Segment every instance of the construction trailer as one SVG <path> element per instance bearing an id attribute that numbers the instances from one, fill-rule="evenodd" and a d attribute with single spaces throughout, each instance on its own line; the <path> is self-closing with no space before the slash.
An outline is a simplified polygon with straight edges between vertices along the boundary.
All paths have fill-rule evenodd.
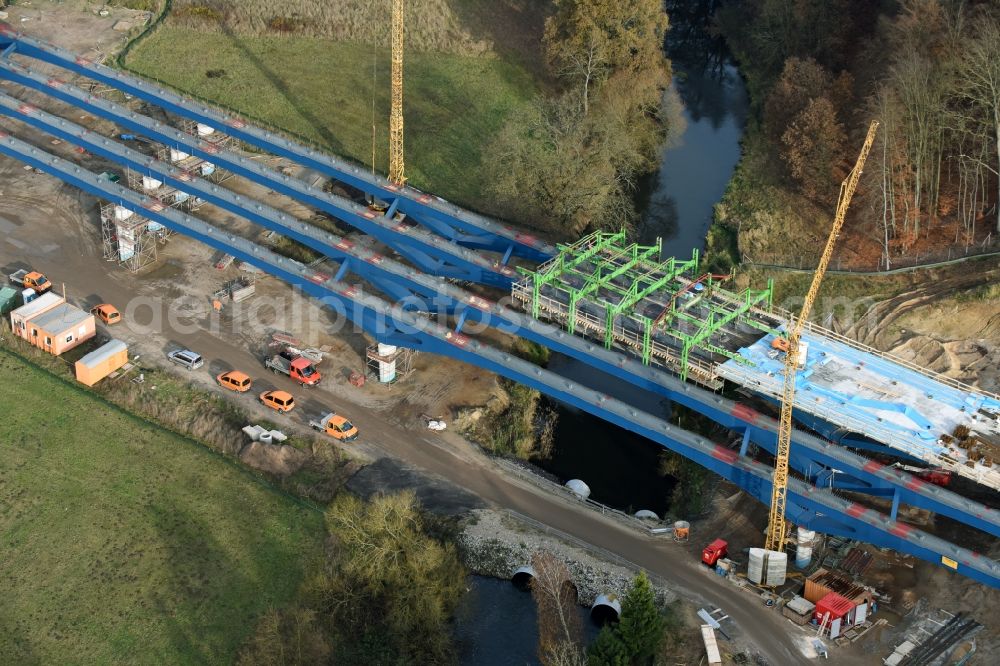
<path id="1" fill-rule="evenodd" d="M 76 379 L 87 386 L 92 386 L 99 381 L 124 366 L 128 361 L 128 347 L 122 340 L 113 339 L 86 355 L 76 362 L 74 367 Z"/>
<path id="2" fill-rule="evenodd" d="M 813 619 L 816 606 L 815 604 L 800 596 L 796 595 L 782 607 L 782 615 L 798 625 L 806 625 Z"/>
<path id="3" fill-rule="evenodd" d="M 43 350 L 57 356 L 96 336 L 96 322 L 93 315 L 66 302 L 64 298 L 50 292 L 11 313 L 11 321 L 14 334 Z"/>
<path id="4" fill-rule="evenodd" d="M 14 334 L 26 339 L 27 323 L 30 319 L 66 301 L 63 297 L 53 292 L 48 292 L 19 307 L 17 307 L 10 312 L 10 321 L 12 330 Z"/>

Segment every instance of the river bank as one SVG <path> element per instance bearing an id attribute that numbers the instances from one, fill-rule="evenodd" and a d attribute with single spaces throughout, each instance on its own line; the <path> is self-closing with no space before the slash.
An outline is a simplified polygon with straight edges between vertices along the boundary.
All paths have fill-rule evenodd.
<path id="1" fill-rule="evenodd" d="M 651 244 L 663 238 L 663 256 L 690 257 L 693 250 L 704 251 L 707 236 L 715 218 L 715 209 L 728 187 L 742 155 L 741 143 L 750 106 L 744 82 L 723 42 L 710 34 L 711 6 L 697 12 L 670 2 L 672 25 L 664 47 L 675 74 L 665 97 L 665 114 L 672 127 L 661 155 L 659 170 L 641 181 L 637 199 L 641 220 L 636 230 L 637 242 Z M 590 486 L 593 499 L 622 511 L 651 510 L 662 516 L 669 512 L 676 480 L 662 470 L 663 448 L 649 440 L 541 396 L 541 410 L 557 413 L 548 454 L 531 462 L 563 481 L 580 478 Z M 671 405 L 628 384 L 554 353 L 547 367 L 572 380 L 603 391 L 648 412 L 670 417 Z"/>

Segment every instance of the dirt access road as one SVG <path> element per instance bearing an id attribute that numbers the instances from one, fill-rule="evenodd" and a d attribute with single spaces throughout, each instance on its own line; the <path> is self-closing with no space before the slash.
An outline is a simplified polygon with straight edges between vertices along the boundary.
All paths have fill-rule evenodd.
<path id="1" fill-rule="evenodd" d="M 258 343 L 264 327 L 281 327 L 285 315 L 279 305 L 236 322 L 218 321 L 206 306 L 208 296 L 222 278 L 211 265 L 211 252 L 190 240 L 176 237 L 161 249 L 161 258 L 152 270 L 136 277 L 103 260 L 97 201 L 49 177 L 24 170 L 22 164 L 0 157 L 0 266 L 7 270 L 30 266 L 46 273 L 58 285 L 65 283 L 70 300 L 83 307 L 107 300 L 134 314 L 110 333 L 128 342 L 143 364 L 164 364 L 164 351 L 181 346 L 193 348 L 207 358 L 206 368 L 192 373 L 173 368 L 178 373 L 206 387 L 214 387 L 213 374 L 229 368 L 241 368 L 254 375 L 257 391 L 278 387 L 295 393 L 301 406 L 288 417 L 278 417 L 256 404 L 252 395 L 231 396 L 253 413 L 284 423 L 289 431 L 304 430 L 306 419 L 334 406 L 351 416 L 363 433 L 359 449 L 372 457 L 389 456 L 448 481 L 499 507 L 509 508 L 625 558 L 661 577 L 682 596 L 701 606 L 719 607 L 731 616 L 739 633 L 773 664 L 800 664 L 804 660 L 792 636 L 794 628 L 776 613 L 765 611 L 759 599 L 733 588 L 697 564 L 681 547 L 635 533 L 562 497 L 548 495 L 532 485 L 506 475 L 472 445 L 453 433 L 429 434 L 416 415 L 441 405 L 478 404 L 491 382 L 477 369 L 430 357 L 420 358 L 412 388 L 403 383 L 388 393 L 384 387 L 370 386 L 360 392 L 347 384 L 344 370 L 360 365 L 364 339 L 348 331 L 333 339 L 321 335 L 317 341 L 332 343 L 340 371 L 332 369 L 321 387 L 307 392 L 283 377 L 263 374 Z M 23 29 L 81 52 L 86 50 L 87 39 L 114 41 L 118 36 L 111 31 L 115 15 L 103 20 L 81 11 L 69 17 L 47 14 L 44 21 L 25 22 Z M 68 158 L 75 155 L 70 146 L 58 145 L 3 119 L 0 124 L 37 145 Z M 291 289 L 272 279 L 258 283 L 259 299 L 290 298 Z M 177 321 L 154 324 L 153 309 L 174 307 Z M 240 222 L 210 209 L 198 214 L 221 224 L 239 226 Z M 312 303 L 305 319 L 319 322 L 324 329 L 330 320 Z M 88 169 L 99 167 L 78 154 L 75 158 Z M 94 130 L 109 135 L 114 130 L 94 123 Z M 91 123 L 92 119 L 62 113 L 78 122 Z M 17 95 L 16 89 L 5 86 L 3 91 Z M 146 305 L 129 308 L 139 299 Z"/>
<path id="2" fill-rule="evenodd" d="M 253 412 L 288 425 L 288 431 L 304 429 L 306 418 L 334 405 L 352 418 L 362 431 L 362 451 L 373 457 L 388 456 L 445 479 L 495 505 L 508 508 L 619 555 L 663 578 L 682 596 L 702 606 L 720 607 L 733 618 L 741 633 L 773 664 L 799 664 L 803 658 L 790 636 L 792 627 L 776 613 L 765 611 L 759 599 L 740 592 L 701 567 L 680 546 L 638 534 L 564 499 L 546 494 L 531 485 L 506 475 L 470 444 L 454 433 L 429 434 L 418 420 L 401 421 L 398 415 L 388 414 L 377 404 L 349 400 L 354 391 L 341 376 L 331 377 L 315 390 L 305 390 L 283 377 L 263 374 L 258 355 L 225 332 L 211 332 L 210 317 L 184 319 L 185 326 L 198 325 L 195 332 L 172 330 L 152 331 L 129 320 L 108 332 L 142 350 L 143 364 L 162 364 L 163 351 L 179 346 L 194 348 L 206 358 L 206 368 L 190 373 L 179 369 L 175 372 L 209 388 L 214 373 L 226 368 L 242 368 L 254 374 L 258 389 L 282 388 L 298 396 L 301 407 L 289 416 L 276 417 L 253 403 L 253 396 L 229 396 Z M 144 289 L 142 278 L 108 268 L 94 244 L 98 238 L 93 219 L 94 202 L 45 176 L 23 172 L 18 164 L 0 158 L 0 178 L 10 178 L 20 193 L 16 199 L 0 196 L 0 219 L 5 221 L 7 232 L 0 243 L 0 266 L 30 265 L 48 274 L 57 285 L 66 281 L 71 300 L 86 304 L 99 300 L 125 305 Z M 196 243 L 176 237 L 170 241 L 170 254 L 199 254 Z M 395 389 L 406 390 L 405 383 Z"/>

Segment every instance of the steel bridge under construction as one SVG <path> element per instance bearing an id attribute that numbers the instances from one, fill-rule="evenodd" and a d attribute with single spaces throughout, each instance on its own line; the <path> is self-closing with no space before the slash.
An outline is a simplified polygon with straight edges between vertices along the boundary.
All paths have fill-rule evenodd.
<path id="1" fill-rule="evenodd" d="M 700 274 L 698 257 L 662 260 L 659 247 L 628 244 L 623 234 L 596 234 L 561 248 L 407 186 L 396 186 L 364 169 L 133 76 L 95 63 L 0 25 L 0 79 L 12 82 L 0 96 L 0 113 L 11 120 L 0 133 L 0 152 L 84 190 L 121 211 L 194 239 L 263 270 L 344 312 L 379 342 L 455 358 L 538 389 L 548 395 L 650 439 L 715 472 L 766 504 L 771 496 L 771 462 L 778 436 L 777 420 L 716 391 L 728 384 L 751 398 L 771 400 L 781 391 L 780 362 L 770 342 L 786 328 L 791 315 L 773 308 L 771 284 L 736 291 L 726 288 L 733 276 Z M 897 520 L 900 504 L 924 509 L 1000 537 L 1000 512 L 870 458 L 866 454 L 946 468 L 995 490 L 999 488 L 1000 399 L 810 325 L 804 337 L 806 354 L 797 376 L 796 418 L 804 427 L 793 432 L 787 518 L 798 525 L 913 555 L 1000 588 L 1000 563 Z M 476 322 L 532 341 L 700 413 L 732 431 L 732 442 L 716 443 L 487 344 L 466 331 L 467 322 Z M 157 196 L 165 191 L 215 206 L 313 249 L 338 264 L 334 275 L 317 271 L 209 223 Z M 225 187 L 220 171 L 261 185 L 339 221 L 382 244 L 377 248 L 317 227 Z M 389 204 L 384 214 L 264 166 L 234 148 L 238 142 L 287 159 Z M 159 146 L 152 155 L 96 133 L 18 98 L 31 91 L 89 113 Z M 13 135 L 16 127 L 29 126 L 129 171 L 133 190 Z M 166 124 L 83 90 L 90 80 L 164 109 L 173 124 Z M 510 293 L 518 310 L 457 286 L 461 282 L 478 283 L 500 298 Z M 440 316 L 433 320 L 414 301 L 434 302 Z M 37 71 L 36 62 L 63 70 L 63 79 Z M 349 273 L 364 281 L 372 290 L 344 282 Z M 876 498 L 889 507 L 885 515 L 864 498 Z"/>

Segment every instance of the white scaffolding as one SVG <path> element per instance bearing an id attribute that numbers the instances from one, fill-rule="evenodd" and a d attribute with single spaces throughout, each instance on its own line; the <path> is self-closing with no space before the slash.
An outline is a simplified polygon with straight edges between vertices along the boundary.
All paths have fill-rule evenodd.
<path id="1" fill-rule="evenodd" d="M 194 176 L 201 177 L 218 184 L 223 182 L 232 176 L 230 172 L 219 168 L 209 160 L 192 155 L 179 149 L 160 145 L 157 149 L 157 158 L 161 161 L 171 164 Z M 198 138 L 204 151 L 211 154 L 224 149 L 229 149 L 233 141 L 231 137 L 206 125 L 189 120 L 183 120 L 180 128 L 185 132 Z"/>
<path id="2" fill-rule="evenodd" d="M 116 204 L 108 203 L 101 206 L 101 220 L 104 258 L 115 263 L 131 272 L 136 272 L 154 262 L 157 256 L 157 244 L 166 240 L 170 233 L 165 227 Z"/>

